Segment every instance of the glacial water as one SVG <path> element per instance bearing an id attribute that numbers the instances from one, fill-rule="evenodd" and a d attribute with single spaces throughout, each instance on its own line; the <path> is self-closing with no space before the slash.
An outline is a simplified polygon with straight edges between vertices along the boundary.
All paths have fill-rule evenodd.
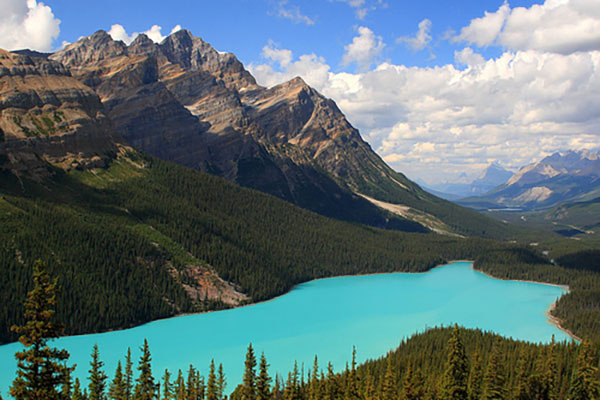
<path id="1" fill-rule="evenodd" d="M 356 345 L 358 361 L 381 356 L 398 345 L 402 339 L 435 326 L 458 324 L 467 327 L 492 331 L 508 337 L 535 342 L 549 342 L 553 334 L 559 342 L 569 337 L 550 323 L 545 313 L 549 306 L 565 292 L 562 288 L 549 285 L 493 279 L 473 270 L 470 262 L 457 262 L 419 274 L 398 273 L 323 279 L 299 285 L 289 293 L 271 301 L 230 310 L 178 317 L 153 322 L 131 329 L 105 333 L 67 337 L 51 342 L 53 346 L 68 349 L 71 355 L 70 362 L 77 364 L 75 376 L 83 380 L 87 377 L 92 346 L 98 344 L 107 375 L 112 378 L 118 360 L 123 360 L 129 346 L 136 364 L 144 338 L 148 339 L 153 360 L 154 377 L 161 377 L 166 367 L 174 374 L 179 369 L 185 370 L 193 363 L 206 377 L 210 359 L 223 364 L 228 382 L 227 392 L 232 391 L 241 378 L 246 348 L 251 341 L 258 355 L 264 352 L 270 365 L 270 373 L 288 373 L 296 359 L 306 372 L 311 367 L 316 353 L 324 368 L 326 361 L 332 361 L 336 370 L 342 369 L 351 357 L 352 347 Z M 17 343 L 0 346 L 0 393 L 5 395 L 15 375 L 16 363 L 13 354 L 21 347 Z M 81 383 L 87 387 L 87 380 Z"/>

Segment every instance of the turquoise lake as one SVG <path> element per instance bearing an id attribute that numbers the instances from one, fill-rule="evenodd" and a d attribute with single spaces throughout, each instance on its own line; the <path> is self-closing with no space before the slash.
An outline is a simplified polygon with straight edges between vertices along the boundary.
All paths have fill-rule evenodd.
<path id="1" fill-rule="evenodd" d="M 287 374 L 296 359 L 307 370 L 311 367 L 316 353 L 323 368 L 330 359 L 339 371 L 351 357 L 352 347 L 356 345 L 358 361 L 380 357 L 398 345 L 402 339 L 435 326 L 457 324 L 467 327 L 492 331 L 508 337 L 535 342 L 549 342 L 553 334 L 559 342 L 570 337 L 548 322 L 545 311 L 566 291 L 560 287 L 526 282 L 497 280 L 473 270 L 470 262 L 455 262 L 420 274 L 397 273 L 322 279 L 301 284 L 287 294 L 267 302 L 230 310 L 178 317 L 157 321 L 127 330 L 62 338 L 51 342 L 53 346 L 68 349 L 71 355 L 70 362 L 78 365 L 75 375 L 81 379 L 87 377 L 92 346 L 97 343 L 108 376 L 112 379 L 118 360 L 123 360 L 129 346 L 136 364 L 144 338 L 148 339 L 153 361 L 153 372 L 156 378 L 162 377 L 165 367 L 175 374 L 178 369 L 186 370 L 192 364 L 206 376 L 210 359 L 223 364 L 228 382 L 227 392 L 232 391 L 241 378 L 246 349 L 251 341 L 258 356 L 263 350 L 269 363 L 272 377 L 277 372 Z M 15 375 L 16 365 L 14 354 L 21 346 L 16 343 L 0 346 L 0 393 L 5 395 Z M 87 387 L 87 381 L 81 383 Z"/>

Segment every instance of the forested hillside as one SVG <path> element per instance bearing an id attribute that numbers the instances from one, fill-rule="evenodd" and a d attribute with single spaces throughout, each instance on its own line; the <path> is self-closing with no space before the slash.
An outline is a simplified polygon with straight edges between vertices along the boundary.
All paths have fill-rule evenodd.
<path id="1" fill-rule="evenodd" d="M 119 158 L 108 167 L 89 170 L 55 171 L 53 176 L 39 182 L 17 177 L 9 171 L 0 172 L 0 261 L 3 266 L 0 279 L 0 300 L 4 306 L 0 311 L 0 340 L 4 342 L 16 339 L 8 330 L 10 325 L 21 322 L 22 304 L 28 289 L 33 261 L 41 258 L 59 279 L 61 287 L 58 315 L 68 326 L 67 333 L 79 333 L 126 327 L 175 314 L 238 304 L 244 301 L 240 292 L 246 294 L 250 301 L 259 301 L 284 293 L 297 283 L 326 276 L 387 271 L 423 271 L 451 259 L 471 259 L 502 244 L 480 239 L 461 239 L 434 235 L 394 232 L 328 219 L 257 191 L 242 188 L 215 177 L 131 152 Z M 235 286 L 226 291 L 228 282 L 222 282 L 220 287 L 225 294 L 211 297 L 192 295 L 219 277 L 206 274 L 211 271 Z M 236 301 L 227 301 L 227 293 L 237 293 Z"/>

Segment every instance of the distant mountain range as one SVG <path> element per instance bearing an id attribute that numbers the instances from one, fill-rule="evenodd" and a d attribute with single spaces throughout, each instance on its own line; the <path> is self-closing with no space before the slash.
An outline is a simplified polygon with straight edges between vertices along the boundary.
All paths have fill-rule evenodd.
<path id="1" fill-rule="evenodd" d="M 600 154 L 596 152 L 584 151 L 567 151 L 553 154 L 536 163 L 524 167 L 516 173 L 505 183 L 482 195 L 461 200 L 459 203 L 475 209 L 501 209 L 538 210 L 552 208 L 562 203 L 579 202 L 586 202 L 600 197 Z"/>
<path id="2" fill-rule="evenodd" d="M 477 196 L 485 193 L 506 182 L 514 173 L 507 170 L 497 162 L 493 162 L 481 173 L 479 177 L 471 181 L 468 180 L 466 174 L 462 173 L 458 180 L 434 185 L 423 184 L 423 187 L 431 193 L 437 196 L 453 201 L 472 196 Z"/>

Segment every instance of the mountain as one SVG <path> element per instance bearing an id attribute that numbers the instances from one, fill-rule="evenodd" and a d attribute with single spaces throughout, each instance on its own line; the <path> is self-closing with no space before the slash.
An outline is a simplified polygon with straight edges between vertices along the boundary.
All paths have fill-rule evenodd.
<path id="1" fill-rule="evenodd" d="M 0 269 L 0 344 L 17 338 L 9 326 L 23 323 L 23 302 L 31 284 L 31 267 L 38 259 L 46 263 L 61 287 L 57 317 L 66 323 L 70 334 L 125 328 L 176 314 L 222 308 L 268 299 L 283 293 L 300 282 L 327 276 L 388 271 L 423 271 L 451 259 L 472 258 L 500 244 L 485 240 L 392 231 L 326 218 L 265 193 L 242 187 L 211 175 L 145 155 L 128 145 L 118 131 L 123 122 L 115 111 L 119 102 L 110 103 L 106 78 L 118 88 L 110 99 L 126 99 L 131 107 L 139 101 L 173 122 L 161 124 L 164 142 L 181 140 L 177 135 L 204 134 L 196 116 L 185 109 L 156 78 L 156 63 L 143 56 L 134 61 L 106 56 L 124 48 L 111 40 L 105 54 L 80 52 L 76 57 L 94 57 L 107 61 L 106 69 L 89 71 L 90 88 L 58 61 L 38 56 L 0 52 Z M 152 117 L 152 123 L 163 122 L 138 104 L 139 124 Z M 178 130 L 192 120 L 202 131 Z M 144 89 L 156 95 L 144 97 Z M 235 67 L 227 76 L 236 75 Z"/>
<path id="2" fill-rule="evenodd" d="M 96 91 L 117 131 L 134 147 L 166 160 L 225 178 L 233 182 L 271 194 L 305 208 L 330 217 L 382 227 L 410 231 L 434 231 L 440 233 L 508 238 L 513 236 L 511 228 L 431 195 L 403 175 L 392 170 L 369 146 L 347 120 L 333 101 L 324 97 L 299 78 L 271 88 L 261 88 L 233 54 L 218 52 L 207 43 L 185 30 L 171 34 L 158 45 L 142 34 L 128 46 L 101 30 L 48 57 L 66 66 L 74 78 Z"/>
<path id="3" fill-rule="evenodd" d="M 516 173 L 503 185 L 481 196 L 463 200 L 461 204 L 475 208 L 515 208 L 523 210 L 538 210 L 552 208 L 562 203 L 575 202 L 584 202 L 600 197 L 600 153 L 585 151 L 568 151 L 563 153 L 556 153 L 544 158 L 540 161 L 524 167 Z"/>
<path id="4" fill-rule="evenodd" d="M 457 181 L 444 183 L 430 186 L 429 192 L 437 196 L 453 201 L 464 198 L 483 194 L 506 182 L 513 174 L 504 168 L 498 162 L 493 162 L 481 173 L 479 177 L 470 182 L 463 172 Z"/>
<path id="5" fill-rule="evenodd" d="M 48 163 L 61 166 L 66 169 L 104 166 L 108 160 L 126 148 L 123 138 L 118 134 L 109 118 L 105 114 L 102 102 L 94 91 L 71 76 L 67 68 L 55 61 L 48 60 L 42 57 L 33 57 L 11 53 L 0 49 L 0 153 L 0 167 L 10 168 L 17 175 L 27 175 L 40 178 L 52 173 L 48 168 Z"/>

